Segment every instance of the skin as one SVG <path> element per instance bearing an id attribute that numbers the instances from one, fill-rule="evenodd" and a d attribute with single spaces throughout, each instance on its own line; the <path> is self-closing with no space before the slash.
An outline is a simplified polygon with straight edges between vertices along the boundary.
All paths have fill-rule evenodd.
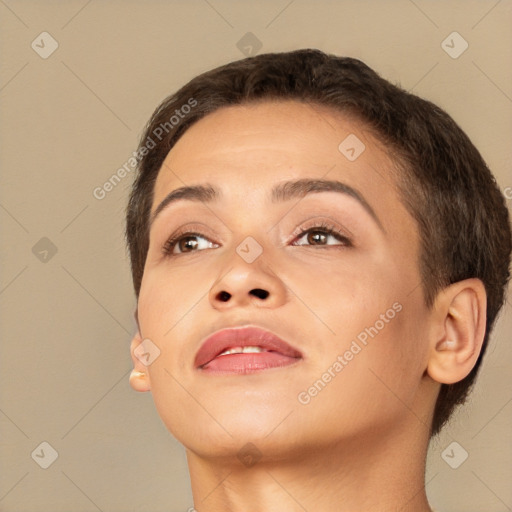
<path id="1" fill-rule="evenodd" d="M 433 409 L 441 382 L 458 382 L 473 368 L 481 348 L 485 326 L 485 290 L 479 280 L 460 281 L 442 291 L 431 310 L 424 305 L 419 268 L 419 234 L 414 221 L 401 202 L 393 180 L 393 162 L 382 145 L 358 121 L 318 106 L 285 101 L 224 108 L 207 116 L 188 129 L 168 155 L 155 183 L 153 212 L 170 191 L 185 185 L 211 184 L 223 190 L 221 200 L 206 203 L 182 200 L 161 211 L 153 224 L 137 311 L 139 328 L 130 345 L 134 368 L 130 381 L 134 390 L 151 391 L 158 413 L 169 430 L 186 448 L 195 507 L 200 512 L 233 511 L 430 511 L 424 487 L 424 468 Z M 302 352 L 304 358 L 295 365 L 243 375 L 206 375 L 194 367 L 194 359 L 203 339 L 223 327 L 254 325 L 270 330 Z M 280 203 L 271 203 L 267 197 L 271 188 L 280 182 L 306 178 L 338 180 L 358 190 L 378 216 L 381 227 L 354 197 L 330 191 L 317 192 Z M 395 303 L 402 308 L 330 381 L 305 405 L 297 397 L 312 387 L 367 327 L 373 326 Z M 164 256 L 162 246 L 181 227 L 201 232 L 196 248 Z M 350 134 L 355 134 L 367 147 L 355 161 L 349 161 L 337 147 Z M 299 231 L 320 225 L 327 221 L 353 242 L 349 245 L 332 236 L 299 235 Z M 161 352 L 147 367 L 133 353 L 143 339 L 150 339 Z M 235 250 L 250 235 L 264 252 L 250 264 Z M 238 456 L 247 442 L 257 463 L 242 463 Z M 249 293 L 255 288 L 268 291 L 266 298 Z M 229 301 L 220 301 L 219 292 L 229 292 Z"/>

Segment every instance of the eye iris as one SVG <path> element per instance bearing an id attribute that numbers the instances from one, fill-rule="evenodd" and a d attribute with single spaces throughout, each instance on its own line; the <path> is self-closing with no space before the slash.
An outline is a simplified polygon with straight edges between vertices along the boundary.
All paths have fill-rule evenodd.
<path id="1" fill-rule="evenodd" d="M 320 242 L 321 245 L 325 244 L 327 236 L 326 234 L 320 231 L 313 231 L 308 234 L 308 243 L 312 243 L 314 244 Z"/>
<path id="2" fill-rule="evenodd" d="M 186 236 L 188 237 L 183 237 L 179 242 L 179 247 L 180 251 L 185 252 L 196 247 L 197 247 L 198 243 L 194 236 Z"/>

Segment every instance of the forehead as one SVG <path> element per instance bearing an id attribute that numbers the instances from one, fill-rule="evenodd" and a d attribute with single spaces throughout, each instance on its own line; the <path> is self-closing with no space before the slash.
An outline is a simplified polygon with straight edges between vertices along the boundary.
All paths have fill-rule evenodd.
<path id="1" fill-rule="evenodd" d="M 162 202 L 175 190 L 185 187 L 210 185 L 222 192 L 219 199 L 211 208 L 223 218 L 234 217 L 242 227 L 251 222 L 271 225 L 291 208 L 300 214 L 300 208 L 295 208 L 297 200 L 291 200 L 289 204 L 271 204 L 271 190 L 280 184 L 303 179 L 336 180 L 357 191 L 375 213 L 385 234 L 382 246 L 374 248 L 380 255 L 388 251 L 393 255 L 393 261 L 400 262 L 403 274 L 408 261 L 416 279 L 420 252 L 420 238 L 417 224 L 403 204 L 397 188 L 393 161 L 384 147 L 361 122 L 329 109 L 296 102 L 267 103 L 222 108 L 206 116 L 191 126 L 181 137 L 166 157 L 155 183 L 151 217 Z M 308 206 L 325 212 L 319 201 L 325 200 L 313 193 Z M 158 234 L 166 226 L 164 221 L 149 232 Z M 187 210 L 191 214 L 198 203 L 188 203 Z M 354 147 L 354 155 L 346 150 Z"/>
<path id="2" fill-rule="evenodd" d="M 268 191 L 277 183 L 288 180 L 306 178 L 339 180 L 359 190 L 368 199 L 374 198 L 376 211 L 400 210 L 398 193 L 395 188 L 392 170 L 394 164 L 382 145 L 360 121 L 326 107 L 294 101 L 279 101 L 226 107 L 209 114 L 191 126 L 181 137 L 166 157 L 155 184 L 152 213 L 170 191 L 184 186 L 208 183 L 217 185 L 229 197 L 243 198 L 247 205 L 268 196 Z"/>

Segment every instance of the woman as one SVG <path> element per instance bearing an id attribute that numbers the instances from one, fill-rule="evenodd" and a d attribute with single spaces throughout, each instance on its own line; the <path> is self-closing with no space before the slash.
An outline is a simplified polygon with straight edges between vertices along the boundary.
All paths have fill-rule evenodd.
<path id="1" fill-rule="evenodd" d="M 463 402 L 477 374 L 510 274 L 511 231 L 504 199 L 480 154 L 455 122 L 439 108 L 387 82 L 359 60 L 326 55 L 316 49 L 261 55 L 231 63 L 196 77 L 158 107 L 147 126 L 137 152 L 139 165 L 127 212 L 127 236 L 138 303 L 136 314 L 138 329 L 130 345 L 134 368 L 129 382 L 136 391 L 151 391 L 159 414 L 168 429 L 186 448 L 195 508 L 198 512 L 235 511 L 431 511 L 424 488 L 424 468 L 429 440 L 446 423 L 456 405 Z"/>

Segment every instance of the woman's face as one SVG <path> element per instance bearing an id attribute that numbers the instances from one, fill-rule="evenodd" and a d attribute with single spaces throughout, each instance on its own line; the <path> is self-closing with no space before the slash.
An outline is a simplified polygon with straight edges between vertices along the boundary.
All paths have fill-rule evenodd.
<path id="1" fill-rule="evenodd" d="M 159 414 L 172 434 L 190 450 L 203 456 L 236 455 L 243 446 L 252 442 L 263 456 L 284 457 L 298 450 L 383 435 L 414 417 L 428 414 L 423 382 L 427 359 L 428 312 L 424 304 L 418 266 L 419 240 L 416 225 L 400 201 L 390 171 L 392 163 L 384 149 L 359 123 L 324 108 L 290 101 L 224 108 L 207 116 L 188 129 L 168 155 L 156 181 L 152 214 L 170 193 L 178 188 L 202 185 L 218 189 L 218 198 L 181 198 L 160 209 L 151 226 L 149 247 L 138 305 L 138 317 L 142 338 L 151 340 L 161 353 L 147 368 L 152 393 Z M 195 366 L 196 355 L 207 336 L 223 328 L 253 325 L 273 332 L 302 354 L 292 364 L 253 371 L 213 372 Z M 274 188 L 300 180 L 326 180 L 343 184 L 336 189 L 286 186 L 284 193 L 271 195 Z M 182 241 L 167 243 L 177 234 Z"/>

